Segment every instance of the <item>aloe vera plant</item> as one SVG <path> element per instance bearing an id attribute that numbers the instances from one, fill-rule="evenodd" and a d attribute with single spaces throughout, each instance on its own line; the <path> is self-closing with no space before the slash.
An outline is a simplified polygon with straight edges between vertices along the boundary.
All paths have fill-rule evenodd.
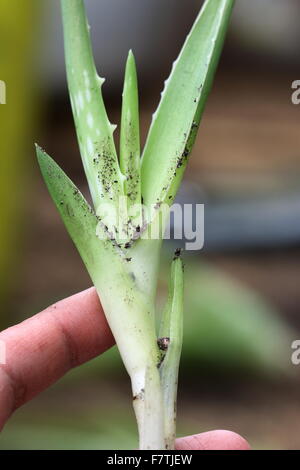
<path id="1" fill-rule="evenodd" d="M 95 68 L 83 0 L 61 0 L 64 31 L 66 66 L 70 97 L 83 164 L 93 202 L 91 208 L 78 189 L 60 168 L 41 148 L 37 147 L 39 164 L 50 193 L 94 283 L 132 384 L 133 402 L 139 430 L 140 449 L 173 449 L 176 430 L 176 407 L 177 379 L 182 340 L 183 296 L 183 267 L 180 253 L 176 252 L 171 268 L 169 296 L 157 335 L 155 319 L 155 297 L 163 230 L 169 211 L 160 211 L 163 206 L 169 207 L 173 202 L 191 152 L 225 37 L 234 0 L 207 0 L 199 14 L 165 85 L 158 108 L 153 117 L 144 150 L 140 151 L 138 99 L 136 67 L 132 51 L 128 55 L 124 82 L 120 140 L 120 154 L 118 159 L 113 135 L 115 127 L 108 119 L 101 92 L 104 80 L 98 76 Z M 153 230 L 158 236 L 152 236 Z"/>

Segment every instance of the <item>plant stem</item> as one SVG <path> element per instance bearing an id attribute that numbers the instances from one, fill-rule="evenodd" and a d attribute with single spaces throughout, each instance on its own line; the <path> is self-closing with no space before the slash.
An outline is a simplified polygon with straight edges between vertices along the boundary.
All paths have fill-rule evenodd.
<path id="1" fill-rule="evenodd" d="M 178 374 L 182 346 L 183 334 L 183 265 L 180 256 L 180 251 L 174 257 L 171 269 L 171 275 L 169 291 L 169 298 L 162 316 L 159 334 L 160 341 L 167 341 L 166 348 L 168 349 L 162 359 L 162 363 L 160 368 L 161 386 L 163 394 L 164 406 L 164 427 L 166 447 L 169 449 L 174 449 L 176 433 L 176 410 L 177 396 Z"/>
<path id="2" fill-rule="evenodd" d="M 153 367 L 149 366 L 139 374 L 132 378 L 133 398 L 133 404 L 138 425 L 139 435 L 139 446 L 140 450 L 149 450 L 154 449 L 161 450 L 166 449 L 164 433 L 164 415 L 163 400 L 159 373 L 156 365 Z M 141 390 L 136 394 L 135 390 Z"/>

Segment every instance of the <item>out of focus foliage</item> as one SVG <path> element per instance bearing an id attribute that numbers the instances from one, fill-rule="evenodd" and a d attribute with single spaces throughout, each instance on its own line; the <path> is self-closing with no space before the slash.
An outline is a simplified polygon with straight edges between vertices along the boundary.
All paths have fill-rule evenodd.
<path id="1" fill-rule="evenodd" d="M 16 0 L 0 0 L 0 80 L 6 84 L 6 104 L 0 104 L 0 190 L 1 212 L 0 241 L 0 298 L 2 306 L 9 287 L 10 280 L 17 269 L 15 262 L 20 234 L 21 218 L 26 187 L 26 153 L 32 142 L 31 130 L 34 113 L 33 84 L 33 64 L 35 49 L 32 45 L 37 24 L 36 17 L 39 2 L 35 0 L 27 0 L 23 3 Z M 6 324 L 5 319 L 0 316 L 0 329 Z"/>
<path id="2" fill-rule="evenodd" d="M 200 363 L 222 369 L 233 369 L 246 370 L 250 372 L 268 374 L 272 376 L 287 374 L 292 370 L 289 360 L 289 353 L 291 340 L 295 335 L 280 317 L 275 308 L 271 306 L 257 293 L 213 266 L 203 263 L 188 263 L 186 273 L 185 339 L 184 337 L 183 361 L 190 365 Z"/>

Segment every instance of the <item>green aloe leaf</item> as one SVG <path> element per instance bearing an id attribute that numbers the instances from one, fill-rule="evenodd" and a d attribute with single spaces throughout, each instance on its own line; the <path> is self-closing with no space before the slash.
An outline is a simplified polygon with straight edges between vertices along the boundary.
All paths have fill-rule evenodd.
<path id="1" fill-rule="evenodd" d="M 122 282 L 127 288 L 132 288 L 129 272 L 130 266 L 126 259 L 127 254 L 112 240 L 108 237 L 102 224 L 99 220 L 94 211 L 89 205 L 82 194 L 76 186 L 50 156 L 38 146 L 36 146 L 39 165 L 50 194 L 59 212 L 69 234 L 79 252 L 81 257 L 85 264 L 92 279 L 95 283 L 102 279 L 103 285 L 107 285 L 111 281 L 114 285 L 117 281 L 118 276 L 122 276 Z M 111 274 L 112 280 L 109 279 L 109 273 Z M 106 270 L 109 264 L 110 270 Z"/>
<path id="2" fill-rule="evenodd" d="M 79 190 L 49 155 L 37 146 L 37 155 L 42 174 L 52 198 L 70 235 L 78 250 L 85 264 L 90 272 L 100 268 L 96 266 L 97 258 L 102 241 L 97 238 L 96 233 L 98 221 L 96 215 Z"/>
<path id="3" fill-rule="evenodd" d="M 141 198 L 140 165 L 140 141 L 139 118 L 138 88 L 137 79 L 137 75 L 135 61 L 132 51 L 129 51 L 126 67 L 123 92 L 122 112 L 121 121 L 120 148 L 120 165 L 122 173 L 126 177 L 125 186 L 125 193 L 128 198 L 128 203 L 129 207 L 135 204 L 141 204 Z"/>
<path id="4" fill-rule="evenodd" d="M 115 126 L 110 123 L 104 105 L 101 89 L 104 79 L 98 76 L 94 62 L 86 15 L 83 0 L 61 0 L 63 18 L 66 67 L 70 97 L 83 164 L 96 211 L 102 202 L 118 204 L 119 196 L 123 194 L 123 178 L 120 170 L 113 137 Z"/>
<path id="5" fill-rule="evenodd" d="M 174 63 L 171 74 L 165 85 L 158 108 L 154 115 L 142 157 L 142 194 L 146 205 L 148 206 L 172 201 L 178 188 L 193 144 L 195 139 L 197 130 L 211 86 L 223 44 L 233 6 L 235 0 L 207 0 L 199 14 L 178 58 Z"/>

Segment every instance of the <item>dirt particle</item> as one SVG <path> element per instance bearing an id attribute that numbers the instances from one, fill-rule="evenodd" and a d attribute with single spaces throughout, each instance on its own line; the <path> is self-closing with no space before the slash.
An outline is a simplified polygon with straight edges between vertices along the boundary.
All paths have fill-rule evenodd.
<path id="1" fill-rule="evenodd" d="M 165 351 L 167 351 L 170 341 L 170 338 L 168 337 L 157 338 L 157 343 L 160 350 Z"/>
<path id="2" fill-rule="evenodd" d="M 179 258 L 180 258 L 182 250 L 181 248 L 176 248 L 176 251 L 175 249 L 173 260 L 175 260 Z"/>
<path id="3" fill-rule="evenodd" d="M 138 399 L 143 399 L 145 391 L 144 388 L 142 388 L 139 393 L 133 396 L 133 399 L 134 401 Z"/>

